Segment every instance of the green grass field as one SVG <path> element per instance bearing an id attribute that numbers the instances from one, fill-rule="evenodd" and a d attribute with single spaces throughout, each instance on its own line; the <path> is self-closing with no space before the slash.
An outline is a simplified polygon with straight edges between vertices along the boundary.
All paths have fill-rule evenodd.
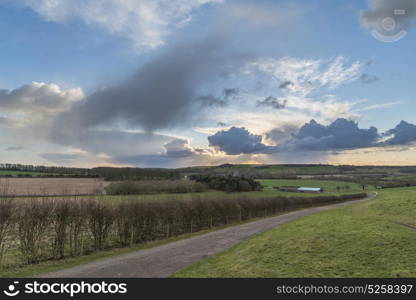
<path id="1" fill-rule="evenodd" d="M 57 198 L 62 199 L 66 198 L 70 199 L 79 198 L 95 198 L 101 201 L 112 202 L 116 203 L 124 200 L 135 201 L 165 201 L 175 199 L 189 199 L 197 197 L 204 198 L 216 198 L 220 197 L 224 198 L 247 197 L 274 197 L 278 196 L 293 197 L 315 197 L 318 195 L 314 193 L 300 193 L 284 192 L 273 189 L 273 186 L 296 185 L 319 187 L 323 187 L 326 191 L 320 195 L 337 195 L 350 194 L 362 192 L 362 186 L 353 183 L 334 181 L 304 180 L 259 180 L 264 187 L 265 188 L 261 191 L 228 193 L 221 191 L 210 190 L 205 192 L 187 193 L 172 193 L 152 194 L 130 195 L 108 195 L 86 196 L 60 196 Z M 351 188 L 337 191 L 336 186 L 344 187 L 348 186 Z M 22 196 L 21 199 L 30 198 L 34 198 L 31 196 Z M 51 195 L 47 197 L 55 198 L 56 196 Z M 372 189 L 371 187 L 367 187 L 367 191 Z"/>
<path id="2" fill-rule="evenodd" d="M 264 184 L 268 186 L 263 191 L 253 192 L 227 193 L 219 191 L 211 191 L 199 193 L 169 194 L 142 195 L 114 196 L 90 196 L 95 197 L 101 201 L 108 201 L 115 204 L 119 203 L 124 200 L 147 201 L 168 201 L 174 199 L 191 199 L 196 197 L 209 198 L 218 198 L 222 199 L 225 197 L 270 197 L 282 195 L 292 197 L 316 197 L 318 194 L 310 193 L 296 193 L 280 192 L 275 190 L 270 187 L 276 184 L 282 184 L 281 180 L 269 180 Z M 32 274 L 40 273 L 67 267 L 105 257 L 129 252 L 129 251 L 141 249 L 144 245 L 137 245 L 129 250 L 123 249 L 112 249 L 80 257 L 70 258 L 65 258 L 64 260 L 43 262 L 35 266 L 31 265 L 25 266 L 21 268 L 10 267 L 0 272 L 0 277 L 5 276 L 28 276 Z M 19 265 L 20 257 L 17 249 L 12 251 L 8 251 L 5 256 L 4 261 L 11 266 Z M 329 185 L 332 183 L 327 181 L 322 181 L 320 185 Z M 89 198 L 89 197 L 79 196 L 78 199 Z M 324 195 L 336 194 L 337 193 L 329 192 Z M 60 196 L 56 199 L 62 199 L 66 197 Z M 348 194 L 346 192 L 338 194 Z M 77 197 L 68 197 L 74 199 Z M 153 245 L 151 242 L 149 245 Z"/>
<path id="3" fill-rule="evenodd" d="M 177 273 L 174 277 L 416 277 L 416 188 L 402 188 L 396 189 L 382 190 L 377 198 L 370 201 L 352 205 L 306 217 L 271 230 L 245 241 L 226 251 L 195 264 Z"/>
<path id="4" fill-rule="evenodd" d="M 198 197 L 204 198 L 223 197 L 273 197 L 277 196 L 294 197 L 316 197 L 318 194 L 312 193 L 302 193 L 284 192 L 273 189 L 274 186 L 297 185 L 312 187 L 324 187 L 325 192 L 319 195 L 337 195 L 357 193 L 362 192 L 362 186 L 354 183 L 335 181 L 303 180 L 280 180 L 272 179 L 270 180 L 259 180 L 264 187 L 263 191 L 244 192 L 228 193 L 220 191 L 210 191 L 195 193 L 156 194 L 138 195 L 119 195 L 113 196 L 109 195 L 99 196 L 98 199 L 115 202 L 122 200 L 147 201 L 145 200 L 156 201 L 154 200 L 162 201 L 174 199 L 188 199 Z M 372 187 L 368 187 L 365 191 L 372 190 Z M 336 188 L 337 186 L 342 187 L 339 191 Z M 349 185 L 349 189 L 344 188 Z"/>
<path id="5" fill-rule="evenodd" d="M 293 175 L 310 175 L 349 174 L 353 175 L 360 174 L 398 174 L 402 171 L 409 168 L 408 167 L 380 166 L 346 166 L 324 165 L 267 165 L 245 164 L 241 164 L 235 165 L 228 164 L 224 165 L 207 167 L 209 166 L 191 167 L 180 169 L 178 170 L 185 173 L 194 173 L 209 172 L 213 174 L 225 174 L 237 171 L 248 174 L 255 174 L 259 175 L 263 178 L 268 175 L 276 176 Z"/>
<path id="6" fill-rule="evenodd" d="M 315 187 L 319 187 L 323 188 L 325 192 L 332 192 L 334 193 L 343 191 L 344 192 L 353 192 L 362 191 L 362 185 L 356 184 L 356 183 L 337 181 L 331 181 L 307 179 L 297 179 L 293 180 L 293 179 L 289 180 L 271 179 L 269 180 L 265 179 L 263 180 L 258 180 L 262 185 L 266 187 L 265 190 L 280 186 L 294 186 Z M 340 190 L 337 190 L 337 187 L 340 187 Z M 365 187 L 370 189 L 373 187 Z"/>

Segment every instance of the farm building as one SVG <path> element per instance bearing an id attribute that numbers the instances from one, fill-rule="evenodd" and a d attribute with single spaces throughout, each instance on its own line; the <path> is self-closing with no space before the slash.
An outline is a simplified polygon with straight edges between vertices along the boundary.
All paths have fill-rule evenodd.
<path id="1" fill-rule="evenodd" d="M 281 187 L 273 187 L 276 189 L 281 191 L 290 192 L 298 192 L 299 186 L 283 186 Z"/>
<path id="2" fill-rule="evenodd" d="M 322 188 L 318 187 L 300 187 L 298 190 L 298 192 L 303 192 L 314 193 L 318 193 L 322 192 Z"/>
<path id="3" fill-rule="evenodd" d="M 323 189 L 319 187 L 309 187 L 291 186 L 283 186 L 281 187 L 275 187 L 275 189 L 277 189 L 281 191 L 290 192 L 309 193 L 319 193 L 323 192 Z"/>

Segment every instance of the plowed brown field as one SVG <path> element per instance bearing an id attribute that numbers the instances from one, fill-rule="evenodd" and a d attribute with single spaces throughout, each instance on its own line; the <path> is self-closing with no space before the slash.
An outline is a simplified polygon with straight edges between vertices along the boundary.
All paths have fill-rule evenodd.
<path id="1" fill-rule="evenodd" d="M 3 194 L 18 196 L 29 196 L 27 195 L 35 196 L 58 195 L 94 195 L 99 194 L 103 191 L 104 187 L 110 183 L 105 181 L 93 178 L 6 178 L 0 178 L 0 192 Z"/>

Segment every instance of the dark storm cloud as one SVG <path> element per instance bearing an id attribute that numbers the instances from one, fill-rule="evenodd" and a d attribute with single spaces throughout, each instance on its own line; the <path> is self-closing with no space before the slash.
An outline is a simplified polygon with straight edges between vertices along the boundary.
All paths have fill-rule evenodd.
<path id="1" fill-rule="evenodd" d="M 402 28 L 408 27 L 416 16 L 416 0 L 368 0 L 369 9 L 361 13 L 361 21 L 363 25 L 367 28 L 375 29 L 381 33 L 387 34 L 391 34 L 391 32 L 387 32 L 383 26 L 383 21 L 387 18 L 392 18 L 396 23 L 396 31 Z"/>
<path id="2" fill-rule="evenodd" d="M 283 125 L 268 132 L 265 135 L 267 139 L 273 142 L 271 146 L 263 144 L 261 135 L 251 134 L 247 129 L 233 127 L 228 130 L 222 130 L 208 137 L 209 145 L 222 151 L 229 155 L 249 154 L 253 153 L 262 154 L 285 153 L 289 152 L 298 153 L 302 153 L 312 151 L 335 154 L 345 150 L 398 145 L 405 146 L 416 142 L 416 125 L 403 121 L 393 129 L 379 135 L 377 128 L 373 127 L 366 129 L 359 128 L 355 121 L 340 118 L 327 125 L 322 125 L 313 120 L 300 127 L 292 124 Z M 384 141 L 381 141 L 384 136 Z"/>
<path id="3" fill-rule="evenodd" d="M 369 74 L 363 73 L 360 77 L 361 82 L 367 84 L 369 84 L 379 81 L 379 77 L 378 76 Z"/>
<path id="4" fill-rule="evenodd" d="M 285 108 L 286 104 L 287 104 L 287 100 L 283 99 L 276 98 L 272 96 L 270 96 L 261 101 L 257 101 L 257 106 L 266 106 L 271 107 L 275 109 L 281 109 Z"/>
<path id="5" fill-rule="evenodd" d="M 208 140 L 211 146 L 216 148 L 224 152 L 229 155 L 245 154 L 259 152 L 266 150 L 267 146 L 262 143 L 262 136 L 252 134 L 244 128 L 233 127 L 228 130 L 223 130 L 216 133 L 214 135 L 208 136 Z"/>
<path id="6" fill-rule="evenodd" d="M 4 150 L 7 151 L 19 151 L 24 149 L 24 146 L 10 146 L 12 147 L 8 147 Z"/>
<path id="7" fill-rule="evenodd" d="M 294 140 L 293 146 L 305 150 L 326 150 L 349 149 L 361 148 L 375 146 L 380 136 L 377 129 L 375 127 L 371 127 L 368 129 L 360 129 L 357 123 L 351 120 L 339 118 L 327 126 L 322 125 L 313 120 L 312 120 L 301 127 Z"/>
<path id="8" fill-rule="evenodd" d="M 239 93 L 239 89 L 235 88 L 225 88 L 223 91 L 223 97 L 227 99 L 231 97 L 234 97 L 238 95 Z"/>
<path id="9" fill-rule="evenodd" d="M 214 97 L 197 95 L 197 91 L 201 86 L 218 77 L 221 72 L 231 70 L 235 71 L 249 57 L 237 53 L 227 54 L 223 50 L 223 37 L 215 37 L 201 41 L 175 47 L 146 64 L 139 71 L 119 85 L 99 90 L 87 97 L 82 103 L 76 104 L 68 111 L 57 116 L 53 126 L 52 137 L 66 135 L 79 132 L 91 127 L 111 124 L 121 120 L 131 126 L 149 131 L 186 124 L 196 105 L 204 102 L 208 105 L 224 105 Z"/>
<path id="10" fill-rule="evenodd" d="M 202 95 L 197 98 L 197 100 L 201 102 L 202 106 L 209 107 L 224 107 L 228 105 L 228 103 L 223 99 L 217 97 L 211 94 L 207 95 Z"/>
<path id="11" fill-rule="evenodd" d="M 381 137 L 375 127 L 364 129 L 359 128 L 357 122 L 341 118 L 326 126 L 320 124 L 313 120 L 305 124 L 299 128 L 297 126 L 288 124 L 272 130 L 265 134 L 268 139 L 274 142 L 275 145 L 269 146 L 262 143 L 262 136 L 252 134 L 244 128 L 239 128 L 233 127 L 228 130 L 222 130 L 213 135 L 208 137 L 210 146 L 215 147 L 229 155 L 235 155 L 253 153 L 259 153 L 268 154 L 291 151 L 299 152 L 306 151 L 328 151 L 363 148 L 381 145 L 377 142 Z"/>
<path id="12" fill-rule="evenodd" d="M 187 140 L 181 139 L 175 139 L 164 145 L 165 153 L 153 154 L 129 155 L 122 155 L 114 157 L 113 158 L 116 162 L 125 164 L 138 165 L 145 167 L 151 167 L 172 168 L 182 166 L 183 164 L 188 165 L 194 165 L 203 162 L 207 157 L 207 150 L 203 149 L 195 148 L 190 147 Z"/>
<path id="13" fill-rule="evenodd" d="M 0 125 L 9 125 L 11 124 L 11 120 L 8 118 L 4 117 L 0 117 Z"/>
<path id="14" fill-rule="evenodd" d="M 266 133 L 266 138 L 272 141 L 277 144 L 281 144 L 290 140 L 293 139 L 299 130 L 299 127 L 295 125 L 289 124 L 285 124 L 277 128 L 275 128 Z"/>
<path id="15" fill-rule="evenodd" d="M 156 154 L 150 154 L 148 155 L 133 155 L 129 156 L 125 155 L 113 157 L 113 161 L 117 163 L 130 165 L 139 166 L 145 168 L 168 168 L 173 167 L 171 163 L 175 160 L 164 155 Z"/>
<path id="16" fill-rule="evenodd" d="M 382 134 L 379 134 L 377 128 L 373 127 L 366 129 L 359 128 L 357 123 L 351 120 L 339 118 L 327 126 L 320 124 L 313 120 L 305 124 L 297 131 L 294 126 L 276 128 L 266 134 L 266 137 L 279 144 L 278 146 L 269 146 L 267 150 L 276 152 L 285 151 L 333 151 L 349 149 L 356 149 L 372 147 L 381 147 L 391 145 L 407 145 L 416 142 L 416 125 L 403 121 L 394 128 Z M 385 138 L 383 142 L 380 139 Z"/>
<path id="17" fill-rule="evenodd" d="M 72 154 L 54 153 L 44 153 L 40 155 L 43 158 L 54 163 L 61 164 L 63 164 L 71 162 L 75 162 L 79 160 L 81 156 L 81 155 L 76 154 Z"/>
<path id="18" fill-rule="evenodd" d="M 413 143 L 411 142 L 416 142 L 416 125 L 403 121 L 401 121 L 395 128 L 390 130 L 385 133 L 386 136 L 392 136 L 385 143 L 385 144 L 390 145 L 403 145 Z"/>
<path id="19" fill-rule="evenodd" d="M 224 107 L 228 105 L 228 101 L 232 98 L 237 96 L 239 92 L 239 90 L 235 88 L 224 88 L 222 92 L 221 96 L 216 96 L 212 94 L 205 95 L 201 95 L 196 99 L 203 105 L 201 106 L 210 107 Z"/>
<path id="20" fill-rule="evenodd" d="M 290 86 L 294 85 L 293 82 L 289 81 L 285 81 L 279 85 L 279 88 L 282 89 L 288 88 Z"/>
<path id="21" fill-rule="evenodd" d="M 158 151 L 162 152 L 165 148 L 164 145 L 174 139 L 173 137 L 165 135 L 149 133 L 131 132 L 112 130 L 101 130 L 91 129 L 83 130 L 80 132 L 73 132 L 72 129 L 63 135 L 58 135 L 54 137 L 54 141 L 62 145 L 75 147 L 89 152 L 95 154 L 104 153 L 111 157 L 138 155 L 153 153 Z"/>

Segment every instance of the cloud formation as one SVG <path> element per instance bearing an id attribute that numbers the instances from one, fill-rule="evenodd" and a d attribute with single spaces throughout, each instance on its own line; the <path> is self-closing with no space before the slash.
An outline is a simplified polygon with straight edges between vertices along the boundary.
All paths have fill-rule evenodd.
<path id="1" fill-rule="evenodd" d="M 324 88 L 332 90 L 342 85 L 355 80 L 359 78 L 366 63 L 356 61 L 348 64 L 347 59 L 341 55 L 333 59 L 323 60 L 315 60 L 299 59 L 291 57 L 285 57 L 278 59 L 262 59 L 252 63 L 251 66 L 266 74 L 270 75 L 280 82 L 280 86 L 284 88 L 285 92 L 299 96 L 307 96 L 314 92 Z"/>
<path id="2" fill-rule="evenodd" d="M 19 151 L 24 149 L 24 146 L 10 146 L 12 147 L 8 147 L 4 150 L 7 151 Z"/>
<path id="3" fill-rule="evenodd" d="M 375 146 L 380 136 L 377 129 L 375 127 L 371 127 L 368 129 L 363 129 L 359 128 L 357 123 L 351 120 L 339 118 L 327 126 L 319 124 L 314 119 L 303 125 L 300 129 L 294 140 L 290 142 L 290 146 L 293 147 L 305 150 L 326 150 L 349 149 L 362 148 Z"/>
<path id="4" fill-rule="evenodd" d="M 2 114 L 0 117 L 0 126 L 4 126 L 8 128 L 26 128 L 30 137 L 29 131 L 36 130 L 36 135 L 44 133 L 52 118 L 58 114 L 68 111 L 73 104 L 81 102 L 85 96 L 81 88 L 63 89 L 55 83 L 32 82 L 31 84 L 27 84 L 12 90 L 0 90 L 0 110 Z"/>
<path id="5" fill-rule="evenodd" d="M 284 89 L 294 84 L 292 83 L 294 82 L 292 82 L 288 80 L 283 82 L 279 85 L 280 90 L 281 89 Z"/>
<path id="6" fill-rule="evenodd" d="M 208 136 L 209 145 L 219 150 L 224 152 L 228 155 L 235 155 L 252 153 L 264 151 L 268 147 L 262 143 L 262 136 L 260 135 L 251 134 L 249 131 L 244 128 L 233 127 L 227 130 L 223 130 L 216 133 L 214 135 Z"/>
<path id="7" fill-rule="evenodd" d="M 85 97 L 82 89 L 78 88 L 64 90 L 56 84 L 50 83 L 51 84 L 40 82 L 33 82 L 30 84 L 24 85 L 13 90 L 0 90 L 0 108 L 3 112 L 40 113 L 54 113 L 67 110 L 72 104 L 81 100 Z"/>
<path id="8" fill-rule="evenodd" d="M 222 107 L 227 106 L 228 103 L 227 102 L 225 99 L 217 97 L 212 94 L 207 94 L 209 95 L 202 95 L 197 98 L 197 101 L 200 101 L 202 105 L 202 106 L 209 107 Z"/>
<path id="9" fill-rule="evenodd" d="M 396 127 L 388 131 L 383 135 L 387 136 L 391 137 L 390 138 L 386 140 L 385 144 L 390 145 L 404 145 L 416 142 L 416 125 L 409 123 L 405 121 L 401 121 Z"/>
<path id="10" fill-rule="evenodd" d="M 49 21 L 62 23 L 80 20 L 88 26 L 95 26 L 103 29 L 110 33 L 120 35 L 129 38 L 133 43 L 135 48 L 153 48 L 163 45 L 167 36 L 171 33 L 173 29 L 180 27 L 191 21 L 194 11 L 203 6 L 210 3 L 222 3 L 223 0 L 127 0 L 120 1 L 118 0 L 52 0 L 21 0 L 17 5 L 22 5 L 30 8 L 36 12 L 46 20 Z"/>
<path id="11" fill-rule="evenodd" d="M 292 124 L 283 125 L 270 131 L 265 134 L 266 138 L 275 144 L 271 146 L 262 143 L 262 136 L 251 134 L 247 129 L 233 127 L 228 130 L 222 130 L 208 137 L 211 146 L 216 148 L 230 155 L 249 154 L 247 153 L 268 154 L 290 152 L 318 151 L 322 152 L 358 149 L 374 147 L 393 146 L 399 145 L 404 146 L 416 142 L 416 125 L 403 121 L 393 129 L 379 135 L 377 128 L 373 127 L 366 129 L 359 128 L 357 122 L 343 118 L 339 118 L 327 125 L 320 124 L 314 120 L 304 124 L 300 128 Z"/>
<path id="12" fill-rule="evenodd" d="M 378 76 L 365 73 L 363 73 L 360 77 L 361 82 L 365 84 L 370 84 L 376 82 L 380 80 Z"/>
<path id="13" fill-rule="evenodd" d="M 224 90 L 223 88 L 223 93 L 222 93 L 224 98 L 226 99 L 230 99 L 229 98 L 237 96 L 239 93 L 239 89 L 237 88 L 225 88 Z"/>
<path id="14" fill-rule="evenodd" d="M 228 105 L 230 100 L 236 97 L 239 93 L 239 89 L 235 88 L 224 88 L 220 96 L 216 96 L 212 94 L 201 95 L 197 97 L 197 101 L 201 102 L 202 106 L 205 107 L 224 107 Z"/>
<path id="15" fill-rule="evenodd" d="M 170 128 L 186 124 L 195 114 L 194 110 L 204 104 L 209 106 L 226 104 L 209 95 L 198 98 L 199 90 L 203 85 L 217 78 L 221 72 L 228 69 L 237 70 L 248 58 L 241 54 L 224 54 L 222 37 L 217 36 L 200 41 L 173 47 L 145 65 L 132 76 L 118 85 L 99 90 L 93 93 L 83 101 L 75 105 L 69 110 L 57 116 L 52 129 L 51 137 L 62 136 L 70 136 L 84 130 L 99 126 L 107 126 L 120 122 L 132 128 L 137 128 L 151 132 L 159 129 Z"/>
<path id="16" fill-rule="evenodd" d="M 286 143 L 291 140 L 295 137 L 299 130 L 299 126 L 298 126 L 294 124 L 286 123 L 287 124 L 282 124 L 282 125 L 269 131 L 265 134 L 266 138 L 271 141 L 275 144 L 277 145 L 281 145 Z"/>
<path id="17" fill-rule="evenodd" d="M 81 159 L 82 155 L 77 154 L 57 153 L 44 153 L 40 155 L 43 158 L 54 163 L 61 164 L 75 163 Z"/>
<path id="18" fill-rule="evenodd" d="M 187 140 L 179 139 L 174 139 L 168 143 L 164 145 L 164 146 L 166 150 L 166 156 L 176 158 L 181 157 L 185 157 L 193 155 L 195 153 L 191 147 L 190 149 L 190 147 Z"/>
<path id="19" fill-rule="evenodd" d="M 272 96 L 269 96 L 264 99 L 265 100 L 257 101 L 257 106 L 263 106 L 270 107 L 276 109 L 282 109 L 286 107 L 287 101 L 286 99 L 277 98 Z"/>

